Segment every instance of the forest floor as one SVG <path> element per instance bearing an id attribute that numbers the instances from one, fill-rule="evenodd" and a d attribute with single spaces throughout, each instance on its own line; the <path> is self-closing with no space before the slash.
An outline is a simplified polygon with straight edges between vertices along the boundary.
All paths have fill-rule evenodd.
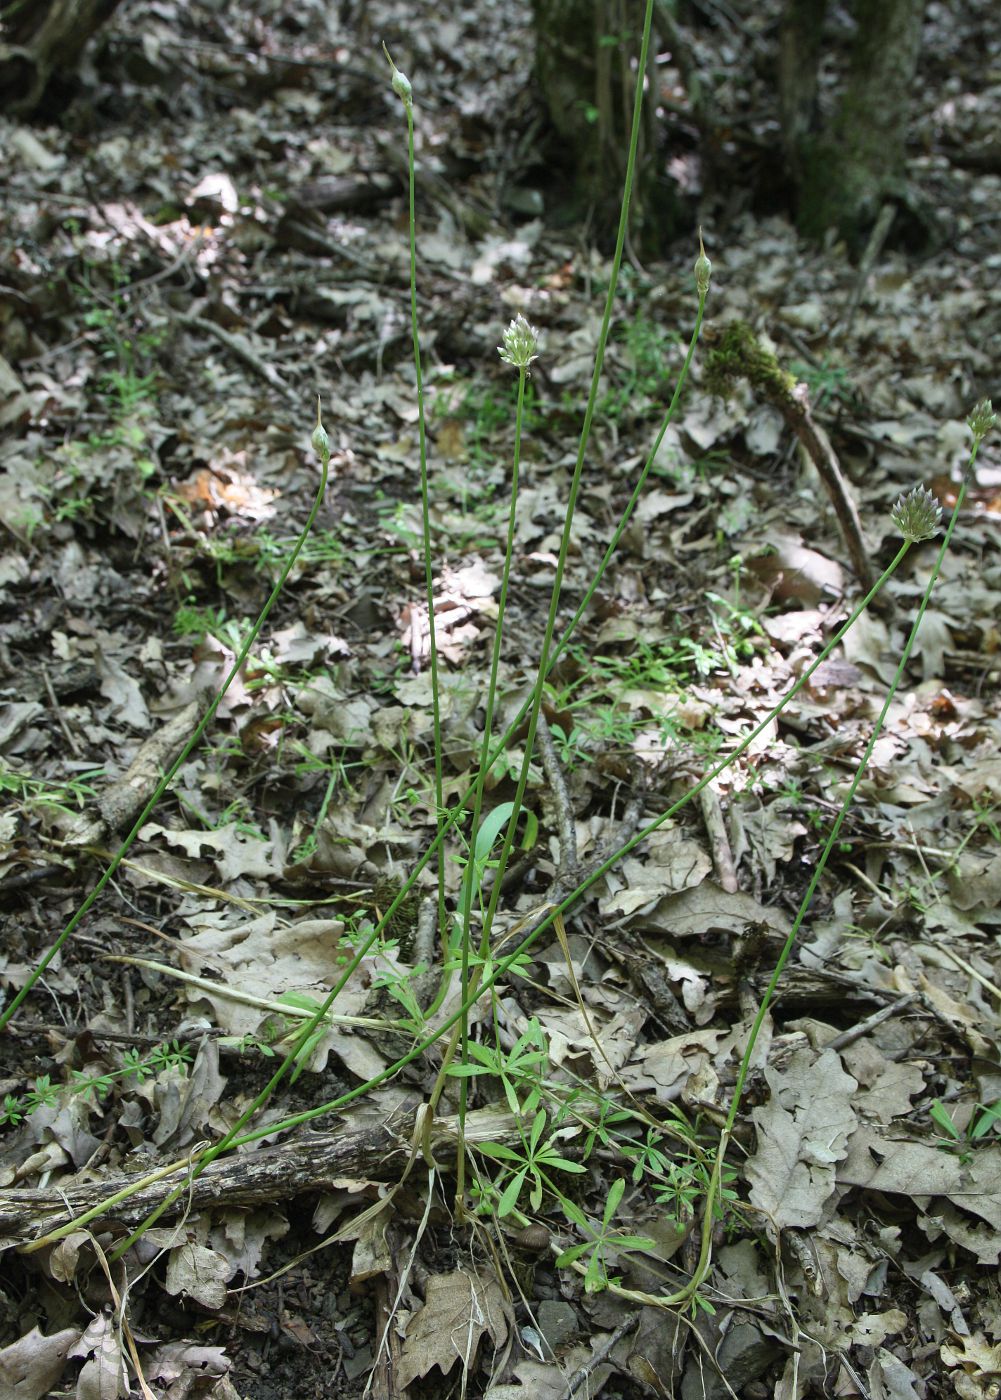
<path id="1" fill-rule="evenodd" d="M 518 312 L 541 332 L 528 397 L 496 731 L 515 715 L 534 682 L 611 260 L 582 230 L 549 229 L 527 6 L 363 6 L 343 22 L 330 6 L 135 0 L 115 15 L 86 95 L 31 126 L 3 119 L 0 306 L 0 791 L 0 986 L 9 1005 L 81 902 L 227 673 L 305 521 L 320 477 L 310 441 L 318 392 L 333 452 L 326 496 L 288 583 L 216 717 L 107 887 L 0 1035 L 0 1390 L 4 1396 L 317 1397 L 728 1396 L 996 1397 L 1001 1376 L 1001 954 L 1001 449 L 988 436 L 908 666 L 758 1037 L 729 1155 L 709 1274 L 685 1308 L 658 1307 L 696 1268 L 708 1176 L 752 1020 L 886 695 L 942 538 L 918 544 L 811 682 L 704 794 L 607 873 L 505 978 L 475 1016 L 465 1220 L 456 1216 L 454 1137 L 460 1079 L 422 1119 L 441 1065 L 440 1044 L 337 1111 L 279 1126 L 365 1084 L 411 1050 L 442 973 L 433 915 L 434 863 L 355 970 L 304 1057 L 247 1127 L 262 1134 L 195 1177 L 191 1159 L 242 1117 L 429 844 L 436 817 L 411 311 L 404 122 L 379 45 L 384 38 L 415 88 L 419 301 L 424 359 L 446 804 L 463 794 L 477 761 L 509 502 L 517 377 L 496 351 Z M 548 684 L 524 837 L 499 907 L 496 954 L 544 911 L 555 889 L 665 810 L 770 713 L 863 596 L 818 477 L 777 409 L 740 385 L 726 404 L 705 387 L 705 353 L 728 322 L 745 320 L 800 382 L 851 486 L 875 575 L 899 549 L 890 506 L 920 483 L 951 513 L 970 447 L 967 413 L 998 386 L 1001 299 L 998 35 L 985 4 L 929 5 L 908 175 L 935 221 L 900 217 L 867 269 L 801 242 L 774 194 L 776 6 L 702 6 L 687 39 L 727 121 L 730 178 L 703 189 L 698 147 L 670 61 L 660 56 L 678 148 L 668 166 L 692 208 L 691 234 L 653 259 L 626 258 L 586 461 L 558 621 L 565 626 L 593 576 L 673 394 L 694 324 L 698 224 L 714 266 L 701 348 L 621 548 Z M 512 799 L 522 731 L 488 783 L 488 811 Z M 176 1185 L 183 1193 L 119 1259 L 114 1251 Z M 456 841 L 444 872 L 453 910 L 464 866 Z"/>

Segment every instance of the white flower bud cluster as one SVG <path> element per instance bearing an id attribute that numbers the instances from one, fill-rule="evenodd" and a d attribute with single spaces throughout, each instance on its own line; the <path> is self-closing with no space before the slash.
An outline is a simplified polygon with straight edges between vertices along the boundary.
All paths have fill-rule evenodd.
<path id="1" fill-rule="evenodd" d="M 511 322 L 503 334 L 503 344 L 498 350 L 502 360 L 518 369 L 526 369 L 537 356 L 538 332 L 520 312 Z"/>
<path id="2" fill-rule="evenodd" d="M 911 491 L 900 496 L 891 510 L 892 521 L 908 543 L 916 543 L 933 537 L 938 531 L 942 513 L 941 507 L 931 492 L 923 486 L 917 485 Z"/>
<path id="3" fill-rule="evenodd" d="M 967 421 L 975 439 L 978 444 L 997 426 L 997 416 L 994 411 L 991 400 L 983 399 L 976 404 Z"/>

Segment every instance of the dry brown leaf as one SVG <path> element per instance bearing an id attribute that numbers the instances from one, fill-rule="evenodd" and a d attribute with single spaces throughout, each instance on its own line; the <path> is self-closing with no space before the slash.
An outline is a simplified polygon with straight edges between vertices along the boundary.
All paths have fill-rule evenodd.
<path id="1" fill-rule="evenodd" d="M 845 1155 L 848 1139 L 858 1122 L 850 1101 L 858 1083 L 844 1072 L 836 1052 L 826 1051 L 816 1058 L 811 1050 L 795 1051 L 782 1071 L 770 1067 L 764 1072 L 772 1093 L 768 1104 L 752 1113 L 757 1135 L 757 1148 L 746 1169 L 752 1203 L 769 1212 L 779 1227 L 810 1227 L 822 1219 L 824 1206 L 836 1188 L 836 1163 Z"/>
<path id="2" fill-rule="evenodd" d="M 466 1370 L 470 1367 L 481 1337 L 488 1332 L 496 1348 L 503 1346 L 508 1334 L 510 1310 L 499 1284 L 491 1274 L 457 1272 L 433 1276 L 428 1279 L 425 1305 L 414 1316 L 408 1325 L 398 1378 L 399 1386 L 405 1387 L 418 1377 L 424 1377 L 436 1364 L 446 1376 L 458 1360 Z"/>

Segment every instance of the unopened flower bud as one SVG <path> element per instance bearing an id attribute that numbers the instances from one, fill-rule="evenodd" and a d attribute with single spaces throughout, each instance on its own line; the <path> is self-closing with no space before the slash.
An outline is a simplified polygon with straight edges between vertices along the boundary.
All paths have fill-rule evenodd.
<path id="1" fill-rule="evenodd" d="M 909 492 L 901 495 L 892 508 L 891 517 L 895 526 L 910 544 L 932 538 L 938 531 L 942 510 L 932 493 L 923 486 L 917 485 Z"/>
<path id="2" fill-rule="evenodd" d="M 997 416 L 994 411 L 991 400 L 985 398 L 976 404 L 967 421 L 975 440 L 979 444 L 995 427 L 997 423 Z"/>
<path id="3" fill-rule="evenodd" d="M 314 450 L 324 463 L 329 460 L 330 452 L 330 445 L 328 436 L 321 422 L 320 405 L 320 399 L 318 394 L 317 401 L 317 423 L 311 437 L 311 443 Z"/>
<path id="4" fill-rule="evenodd" d="M 708 290 L 711 276 L 712 264 L 705 252 L 702 236 L 701 227 L 699 233 L 700 253 L 694 266 L 694 272 L 697 290 L 700 298 L 705 296 Z"/>
<path id="5" fill-rule="evenodd" d="M 511 322 L 503 334 L 503 346 L 498 348 L 502 361 L 520 369 L 526 369 L 537 356 L 538 331 L 531 326 L 521 312 Z"/>
<path id="6" fill-rule="evenodd" d="M 403 102 L 408 111 L 412 104 L 412 87 L 409 80 L 396 66 L 391 57 L 384 42 L 383 49 L 391 68 L 392 75 L 391 80 L 393 89 L 396 94 Z"/>

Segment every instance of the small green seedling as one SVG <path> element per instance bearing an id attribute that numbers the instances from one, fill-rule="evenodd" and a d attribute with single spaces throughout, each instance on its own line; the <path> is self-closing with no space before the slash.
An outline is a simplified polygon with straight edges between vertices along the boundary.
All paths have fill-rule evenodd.
<path id="1" fill-rule="evenodd" d="M 64 1086 L 53 1084 L 50 1075 L 36 1077 L 33 1088 L 22 1096 L 5 1095 L 0 1111 L 0 1127 L 16 1126 L 43 1107 L 56 1107 L 61 1092 L 71 1097 L 101 1100 L 109 1093 L 115 1081 L 133 1079 L 139 1084 L 167 1069 L 179 1069 L 185 1074 L 192 1058 L 191 1050 L 175 1041 L 158 1046 L 144 1059 L 136 1048 L 124 1051 L 122 1068 L 92 1077 L 80 1071 L 70 1071 L 69 1083 Z"/>
<path id="2" fill-rule="evenodd" d="M 939 1144 L 943 1150 L 958 1153 L 961 1160 L 966 1161 L 972 1156 L 971 1148 L 989 1137 L 1001 1134 L 1001 1099 L 988 1106 L 977 1103 L 965 1132 L 959 1129 L 941 1100 L 935 1098 L 929 1109 L 929 1116 L 941 1131 L 942 1139 Z"/>

